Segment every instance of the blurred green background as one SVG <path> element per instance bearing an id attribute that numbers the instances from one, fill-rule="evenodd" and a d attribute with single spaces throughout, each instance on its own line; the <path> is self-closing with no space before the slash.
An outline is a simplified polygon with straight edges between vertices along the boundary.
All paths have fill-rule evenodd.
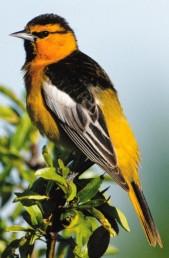
<path id="1" fill-rule="evenodd" d="M 169 2 L 166 0 L 157 1 L 143 0 L 141 1 L 127 0 L 88 0 L 84 1 L 76 0 L 36 0 L 22 1 L 18 0 L 12 1 L 6 0 L 1 3 L 1 11 L 0 22 L 1 26 L 0 41 L 0 55 L 1 59 L 0 70 L 0 83 L 8 86 L 12 88 L 20 95 L 24 92 L 24 86 L 20 69 L 24 61 L 24 52 L 21 41 L 8 37 L 10 33 L 23 29 L 26 23 L 35 16 L 44 13 L 53 12 L 65 17 L 75 31 L 79 42 L 80 49 L 95 59 L 103 66 L 110 76 L 118 90 L 120 99 L 137 137 L 142 154 L 141 175 L 144 191 L 160 231 L 164 244 L 164 249 L 153 249 L 149 247 L 142 232 L 127 196 L 118 186 L 114 185 L 111 188 L 112 202 L 123 210 L 127 217 L 132 231 L 130 234 L 123 232 L 112 243 L 120 248 L 119 258 L 169 258 L 169 204 L 168 200 L 169 194 L 169 156 L 168 152 L 169 146 L 169 75 L 168 69 L 169 65 Z M 1 128 L 1 133 L 4 133 Z"/>

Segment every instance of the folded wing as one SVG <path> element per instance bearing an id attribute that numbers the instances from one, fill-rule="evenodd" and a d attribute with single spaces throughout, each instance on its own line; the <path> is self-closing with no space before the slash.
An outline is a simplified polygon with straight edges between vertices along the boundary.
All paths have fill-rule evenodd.
<path id="1" fill-rule="evenodd" d="M 61 126 L 70 138 L 85 155 L 92 161 L 97 164 L 110 174 L 113 179 L 126 190 L 128 190 L 128 186 L 118 167 L 115 152 L 109 137 L 102 113 L 97 104 L 96 104 L 91 92 L 87 92 L 90 94 L 90 100 L 87 98 L 83 99 L 81 103 L 78 103 L 66 93 L 50 83 L 46 81 L 43 86 L 43 94 L 46 104 L 51 111 L 59 120 Z"/>

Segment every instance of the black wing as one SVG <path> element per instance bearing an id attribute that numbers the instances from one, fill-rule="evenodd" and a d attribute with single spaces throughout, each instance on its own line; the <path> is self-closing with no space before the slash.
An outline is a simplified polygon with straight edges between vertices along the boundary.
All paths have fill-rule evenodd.
<path id="1" fill-rule="evenodd" d="M 128 190 L 128 186 L 118 167 L 115 153 L 106 126 L 103 115 L 92 93 L 92 88 L 98 85 L 102 90 L 106 87 L 112 87 L 112 86 L 107 76 L 99 66 L 93 60 L 81 53 L 75 53 L 76 57 L 70 58 L 70 57 L 62 63 L 62 62 L 49 66 L 46 73 L 48 78 L 43 85 L 43 95 L 48 108 L 60 119 L 60 124 L 66 133 L 82 152 L 92 161 L 96 163 L 112 176 L 112 178 L 126 190 Z M 82 55 L 83 58 L 77 58 L 77 55 Z M 107 86 L 105 85 L 107 80 Z"/>

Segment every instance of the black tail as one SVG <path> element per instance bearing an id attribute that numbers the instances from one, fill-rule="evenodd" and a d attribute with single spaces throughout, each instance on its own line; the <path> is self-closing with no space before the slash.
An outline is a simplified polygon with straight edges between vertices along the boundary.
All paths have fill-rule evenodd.
<path id="1" fill-rule="evenodd" d="M 131 185 L 129 192 L 129 196 L 135 209 L 141 223 L 141 225 L 142 225 L 148 240 L 151 246 L 156 247 L 154 246 L 158 245 L 161 247 L 163 247 L 162 241 L 161 240 L 160 235 L 154 221 L 147 203 L 142 190 L 141 189 L 136 183 L 132 182 Z"/>

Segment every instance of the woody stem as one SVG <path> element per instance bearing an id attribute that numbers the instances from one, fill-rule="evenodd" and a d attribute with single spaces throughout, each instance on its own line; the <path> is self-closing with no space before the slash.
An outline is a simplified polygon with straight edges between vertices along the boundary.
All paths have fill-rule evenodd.
<path id="1" fill-rule="evenodd" d="M 57 233 L 55 232 L 49 232 L 49 233 L 46 238 L 47 240 L 47 253 L 46 258 L 54 258 L 55 256 L 55 249 L 56 243 Z"/>

